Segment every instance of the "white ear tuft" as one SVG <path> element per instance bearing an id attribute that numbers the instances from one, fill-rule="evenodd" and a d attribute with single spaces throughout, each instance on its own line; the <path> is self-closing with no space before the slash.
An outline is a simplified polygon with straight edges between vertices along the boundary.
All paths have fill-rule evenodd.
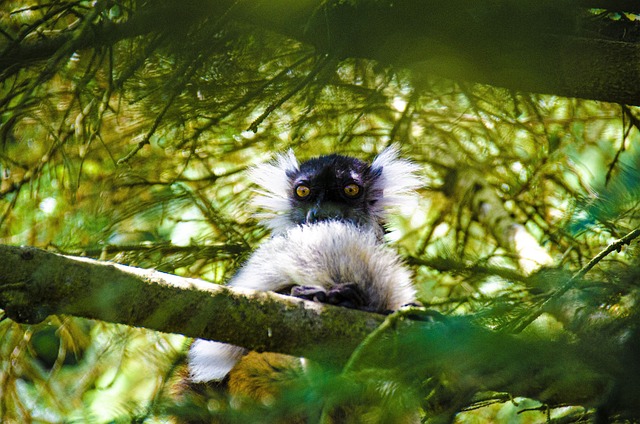
<path id="1" fill-rule="evenodd" d="M 371 168 L 372 174 L 379 174 L 379 176 L 374 182 L 374 190 L 380 191 L 381 197 L 376 206 L 376 214 L 381 217 L 385 214 L 385 210 L 389 208 L 397 208 L 405 206 L 415 206 L 417 201 L 415 190 L 423 185 L 423 183 L 417 173 L 420 169 L 418 165 L 410 161 L 399 158 L 399 144 L 393 144 L 387 148 L 374 159 Z"/>
<path id="2" fill-rule="evenodd" d="M 288 173 L 298 171 L 299 169 L 299 164 L 291 148 L 287 153 L 280 154 L 271 162 L 258 165 L 249 171 L 249 178 L 259 187 L 257 191 L 258 195 L 253 200 L 252 204 L 262 212 L 255 215 L 261 219 L 262 223 L 269 228 L 277 232 L 289 226 L 288 219 L 284 216 L 290 207 L 289 200 L 291 188 Z"/>

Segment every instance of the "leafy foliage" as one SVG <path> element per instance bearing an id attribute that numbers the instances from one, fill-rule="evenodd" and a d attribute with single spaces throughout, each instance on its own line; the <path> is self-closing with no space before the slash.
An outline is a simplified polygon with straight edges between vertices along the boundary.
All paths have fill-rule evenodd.
<path id="1" fill-rule="evenodd" d="M 600 384 L 600 375 L 625 375 L 587 346 L 607 343 L 616 354 L 630 356 L 637 336 L 638 258 L 635 246 L 609 254 L 568 287 L 567 282 L 611 242 L 638 228 L 640 112 L 634 107 L 522 92 L 429 76 L 366 59 L 341 56 L 234 18 L 233 7 L 222 14 L 197 14 L 192 7 L 174 16 L 171 1 L 100 0 L 95 2 L 58 0 L 25 2 L 5 1 L 0 7 L 0 57 L 17 59 L 0 71 L 0 243 L 26 244 L 140 266 L 223 283 L 265 235 L 246 206 L 251 192 L 243 170 L 291 147 L 300 158 L 337 151 L 369 159 L 389 144 L 400 140 L 404 154 L 423 166 L 425 185 L 418 208 L 397 219 L 389 236 L 411 264 L 422 303 L 446 316 L 465 316 L 458 333 L 447 326 L 432 339 L 413 336 L 410 342 L 376 344 L 381 350 L 412 346 L 416 351 L 380 368 L 367 364 L 355 372 L 318 369 L 313 384 L 294 388 L 281 404 L 255 406 L 262 418 L 290 412 L 292 404 L 322 414 L 323 401 L 365 398 L 381 423 L 401 405 L 420 403 L 427 416 L 472 421 L 489 416 L 503 420 L 540 421 L 546 408 L 560 407 L 549 394 L 528 390 L 523 380 L 510 395 L 491 392 L 491 378 L 517 380 L 521 367 L 540 354 L 552 364 L 549 370 L 567 377 L 549 391 L 571 392 L 577 384 Z M 182 338 L 68 317 L 52 317 L 37 326 L 19 326 L 6 319 L 0 323 L 0 416 L 4 422 L 89 422 L 161 420 L 167 384 L 183 356 L 185 342 Z M 604 396 L 595 405 L 577 397 L 572 408 L 552 410 L 549 416 L 571 422 L 596 414 L 592 407 L 606 405 L 612 417 L 639 414 L 625 406 L 639 392 L 630 381 L 616 379 L 605 393 L 623 393 L 613 404 Z M 500 341 L 523 330 L 522 363 L 500 363 Z M 588 375 L 573 373 L 555 343 L 560 341 L 574 349 L 585 349 Z M 473 374 L 478 357 L 504 365 L 503 376 Z M 462 338 L 469 322 L 487 329 L 488 342 Z M 595 14 L 598 19 L 612 19 L 611 24 L 638 20 L 632 13 Z M 461 395 L 472 378 L 485 379 L 486 392 Z M 241 423 L 255 410 L 224 410 Z M 637 377 L 637 358 L 622 368 Z"/>

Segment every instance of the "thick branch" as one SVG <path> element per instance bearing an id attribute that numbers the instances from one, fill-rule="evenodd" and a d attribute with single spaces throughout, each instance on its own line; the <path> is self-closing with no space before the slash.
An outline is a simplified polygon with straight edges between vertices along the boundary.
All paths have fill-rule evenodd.
<path id="1" fill-rule="evenodd" d="M 416 0 L 351 2 L 310 0 L 295 2 L 289 0 L 238 2 L 228 0 L 176 2 L 167 6 L 152 5 L 153 9 L 136 11 L 127 22 L 95 24 L 94 30 L 79 39 L 67 33 L 7 49 L 0 58 L 0 69 L 10 66 L 18 67 L 51 57 L 66 45 L 70 55 L 74 49 L 110 45 L 122 39 L 148 33 L 180 32 L 208 18 L 212 26 L 228 20 L 240 21 L 278 32 L 313 45 L 321 51 L 348 57 L 360 57 L 374 59 L 386 64 L 413 69 L 416 75 L 439 74 L 450 78 L 481 82 L 523 91 L 552 94 L 636 105 L 640 104 L 640 47 L 634 42 L 590 37 L 611 22 L 589 22 L 590 27 L 583 31 L 587 23 L 579 20 L 585 14 L 579 3 L 505 1 L 501 2 L 460 0 L 433 0 L 426 2 Z M 616 2 L 613 7 L 624 6 Z"/>
<path id="2" fill-rule="evenodd" d="M 252 2 L 252 7 L 237 12 L 237 16 L 261 26 L 271 28 L 314 45 L 320 49 L 337 52 L 346 57 L 358 57 L 374 59 L 386 64 L 412 69 L 416 76 L 436 74 L 449 78 L 485 83 L 517 90 L 638 105 L 640 101 L 640 70 L 636 65 L 640 60 L 640 47 L 637 43 L 590 37 L 601 30 L 598 25 L 583 31 L 585 10 L 569 3 L 524 1 L 517 0 L 500 2 L 459 0 L 407 0 L 380 2 L 361 1 L 351 2 L 338 1 L 326 2 L 307 1 L 298 3 L 295 9 L 287 8 L 291 2 L 282 0 L 273 2 Z"/>
<path id="3" fill-rule="evenodd" d="M 160 272 L 82 258 L 64 256 L 29 247 L 0 246 L 0 305 L 11 318 L 20 322 L 37 322 L 52 314 L 65 314 L 198 337 L 232 343 L 259 351 L 272 351 L 308 357 L 321 346 L 333 345 L 344 347 L 344 356 L 385 318 L 379 315 L 330 306 L 271 293 L 234 289 Z"/>

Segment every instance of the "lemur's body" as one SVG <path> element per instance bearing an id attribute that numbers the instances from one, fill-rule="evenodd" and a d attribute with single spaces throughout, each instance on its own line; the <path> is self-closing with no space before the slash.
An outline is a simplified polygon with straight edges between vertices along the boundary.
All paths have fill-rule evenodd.
<path id="1" fill-rule="evenodd" d="M 385 313 L 415 301 L 415 291 L 411 284 L 411 277 L 396 253 L 384 244 L 384 225 L 388 209 L 404 205 L 413 199 L 412 192 L 419 184 L 415 165 L 397 157 L 397 148 L 389 148 L 376 158 L 371 165 L 353 158 L 336 155 L 323 156 L 312 159 L 299 165 L 292 152 L 279 156 L 274 162 L 255 167 L 250 175 L 260 189 L 255 203 L 263 212 L 259 215 L 274 234 L 258 248 L 230 282 L 229 286 L 275 291 L 321 302 L 375 312 Z M 246 374 L 259 374 L 260 365 L 253 364 L 250 373 L 236 371 L 249 357 L 237 364 L 246 353 L 246 349 L 211 341 L 195 340 L 188 354 L 190 380 L 196 384 L 223 380 L 230 372 L 229 385 L 232 391 L 244 391 L 238 387 L 252 383 L 245 381 Z M 261 390 L 254 388 L 242 394 L 257 398 L 261 397 Z M 273 355 L 274 360 L 280 360 L 281 355 Z"/>

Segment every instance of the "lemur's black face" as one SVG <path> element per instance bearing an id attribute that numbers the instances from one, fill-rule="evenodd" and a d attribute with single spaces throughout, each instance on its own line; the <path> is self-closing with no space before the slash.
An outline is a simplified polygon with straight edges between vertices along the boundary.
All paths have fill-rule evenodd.
<path id="1" fill-rule="evenodd" d="M 374 193 L 370 190 L 371 182 L 379 175 L 373 175 L 369 164 L 357 159 L 334 154 L 311 159 L 299 165 L 301 170 L 288 174 L 291 182 L 291 206 L 290 219 L 299 224 L 311 223 L 326 220 L 346 220 L 358 224 L 372 224 L 372 218 L 369 210 L 370 206 L 374 204 L 380 193 Z"/>

